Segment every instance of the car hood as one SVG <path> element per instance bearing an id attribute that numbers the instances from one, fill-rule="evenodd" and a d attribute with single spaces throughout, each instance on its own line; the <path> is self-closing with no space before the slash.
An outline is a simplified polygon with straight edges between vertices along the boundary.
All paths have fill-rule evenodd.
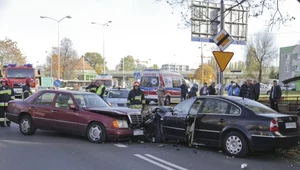
<path id="1" fill-rule="evenodd" d="M 137 114 L 141 114 L 141 113 L 138 109 L 134 109 L 123 107 L 111 107 L 107 108 L 97 107 L 94 107 L 90 108 L 83 108 L 83 110 L 84 110 L 96 113 L 103 114 L 121 115 Z"/>

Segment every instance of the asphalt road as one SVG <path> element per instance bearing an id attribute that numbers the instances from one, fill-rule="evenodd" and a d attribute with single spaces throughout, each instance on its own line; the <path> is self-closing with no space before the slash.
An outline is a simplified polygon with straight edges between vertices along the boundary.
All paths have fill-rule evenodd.
<path id="1" fill-rule="evenodd" d="M 226 155 L 217 148 L 199 147 L 189 147 L 183 144 L 172 143 L 164 144 L 133 142 L 128 142 L 117 143 L 111 142 L 100 144 L 93 144 L 88 142 L 85 138 L 52 132 L 44 131 L 38 131 L 32 136 L 24 136 L 20 133 L 17 125 L 13 123 L 12 127 L 0 128 L 0 170 L 88 170 L 181 170 L 236 170 L 241 169 L 241 164 L 246 163 L 247 165 L 246 169 L 253 170 L 275 170 L 300 169 L 300 165 L 296 156 L 289 156 L 282 154 L 273 152 L 263 153 L 252 153 L 246 158 L 233 158 Z"/>

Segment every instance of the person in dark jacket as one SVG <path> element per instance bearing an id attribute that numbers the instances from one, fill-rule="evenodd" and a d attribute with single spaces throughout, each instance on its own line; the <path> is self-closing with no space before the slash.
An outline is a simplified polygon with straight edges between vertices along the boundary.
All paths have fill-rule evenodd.
<path id="1" fill-rule="evenodd" d="M 32 93 L 31 89 L 31 85 L 34 81 L 32 78 L 28 77 L 25 79 L 25 84 L 22 88 L 22 99 L 24 100 L 29 97 Z"/>
<path id="2" fill-rule="evenodd" d="M 254 100 L 257 101 L 258 101 L 260 94 L 260 82 L 258 82 L 255 80 L 253 80 L 252 83 L 253 83 L 254 91 Z"/>
<path id="3" fill-rule="evenodd" d="M 246 82 L 241 86 L 240 93 L 240 97 L 244 98 L 248 98 L 254 100 L 254 94 L 255 94 L 253 85 L 251 83 L 251 79 L 249 78 L 247 78 Z"/>
<path id="4" fill-rule="evenodd" d="M 204 95 L 208 95 L 208 89 L 206 81 L 203 85 L 203 86 L 200 90 L 200 96 Z"/>
<path id="5" fill-rule="evenodd" d="M 208 94 L 211 95 L 216 95 L 215 82 L 212 82 L 210 86 L 208 88 Z"/>
<path id="6" fill-rule="evenodd" d="M 188 88 L 185 81 L 183 81 L 180 87 L 181 91 L 181 101 L 185 100 L 187 96 L 188 92 Z"/>
<path id="7" fill-rule="evenodd" d="M 102 98 L 102 100 L 105 93 L 106 88 L 105 87 L 102 81 L 96 81 L 95 86 L 96 84 L 97 89 L 96 87 L 96 94 Z"/>
<path id="8" fill-rule="evenodd" d="M 11 88 L 10 88 L 8 79 L 7 78 L 3 78 L 1 81 L 0 94 L 0 126 L 3 127 L 7 126 L 9 127 L 11 123 L 9 119 L 6 118 L 6 112 L 9 100 L 10 101 L 15 99 L 14 94 L 14 90 Z"/>
<path id="9" fill-rule="evenodd" d="M 273 82 L 273 85 L 271 89 L 269 99 L 271 103 L 271 108 L 276 111 L 279 112 L 278 103 L 280 100 L 282 93 L 281 88 L 278 84 L 277 86 L 277 82 L 275 79 Z"/>
<path id="10" fill-rule="evenodd" d="M 189 94 L 188 95 L 189 98 L 194 97 L 198 96 L 197 95 L 198 89 L 198 85 L 196 84 L 194 84 L 190 90 Z"/>
<path id="11" fill-rule="evenodd" d="M 144 110 L 146 102 L 145 101 L 144 95 L 142 90 L 140 88 L 140 84 L 137 80 L 136 82 L 135 80 L 133 89 L 129 92 L 127 100 L 127 107 L 131 108 L 135 108 Z"/>
<path id="12" fill-rule="evenodd" d="M 95 84 L 95 80 L 91 80 L 93 81 L 85 88 L 86 92 L 89 92 L 96 93 L 97 88 Z"/>

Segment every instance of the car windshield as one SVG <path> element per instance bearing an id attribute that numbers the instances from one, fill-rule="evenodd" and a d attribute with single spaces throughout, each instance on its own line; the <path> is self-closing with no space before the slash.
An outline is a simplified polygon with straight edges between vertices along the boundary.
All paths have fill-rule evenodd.
<path id="1" fill-rule="evenodd" d="M 110 90 L 109 93 L 108 98 L 127 98 L 129 93 L 129 91 L 125 90 Z"/>
<path id="2" fill-rule="evenodd" d="M 32 69 L 8 69 L 7 72 L 7 77 L 10 78 L 24 78 L 29 77 L 34 78 L 34 70 Z"/>
<path id="3" fill-rule="evenodd" d="M 96 94 L 92 94 L 86 93 L 88 94 L 74 94 L 74 97 L 79 105 L 80 105 L 81 108 L 86 108 L 99 107 L 106 108 L 111 107 L 108 104 L 97 95 Z"/>
<path id="4" fill-rule="evenodd" d="M 241 104 L 242 104 L 248 108 L 252 110 L 256 113 L 258 114 L 262 114 L 271 113 L 269 114 L 277 113 L 276 111 L 270 108 L 265 105 L 260 103 L 253 100 L 247 99 L 241 99 Z"/>

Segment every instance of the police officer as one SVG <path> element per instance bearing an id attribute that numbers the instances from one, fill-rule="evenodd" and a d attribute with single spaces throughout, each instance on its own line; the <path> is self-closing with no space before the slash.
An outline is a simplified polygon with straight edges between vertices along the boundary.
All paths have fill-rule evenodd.
<path id="1" fill-rule="evenodd" d="M 31 89 L 31 84 L 33 83 L 33 79 L 29 77 L 28 76 L 25 80 L 25 84 L 22 88 L 22 99 L 24 100 L 30 96 L 32 94 Z"/>
<path id="2" fill-rule="evenodd" d="M 136 108 L 144 110 L 145 105 L 145 101 L 143 92 L 140 88 L 140 83 L 137 81 L 135 81 L 133 86 L 135 87 L 129 92 L 127 100 L 127 107 L 134 108 Z"/>
<path id="3" fill-rule="evenodd" d="M 97 88 L 96 93 L 98 95 L 103 99 L 104 94 L 106 89 L 103 83 L 104 82 L 98 81 L 95 83 Z"/>
<path id="4" fill-rule="evenodd" d="M 92 80 L 91 84 L 85 88 L 86 92 L 89 92 L 96 93 L 97 88 L 95 84 L 95 80 Z"/>
<path id="5" fill-rule="evenodd" d="M 14 93 L 13 89 L 9 87 L 9 82 L 7 78 L 3 78 L 1 81 L 0 94 L 0 125 L 1 127 L 5 127 L 5 123 L 9 128 L 11 122 L 10 121 L 10 120 L 6 118 L 6 113 L 8 102 L 15 99 L 14 94 Z"/>

